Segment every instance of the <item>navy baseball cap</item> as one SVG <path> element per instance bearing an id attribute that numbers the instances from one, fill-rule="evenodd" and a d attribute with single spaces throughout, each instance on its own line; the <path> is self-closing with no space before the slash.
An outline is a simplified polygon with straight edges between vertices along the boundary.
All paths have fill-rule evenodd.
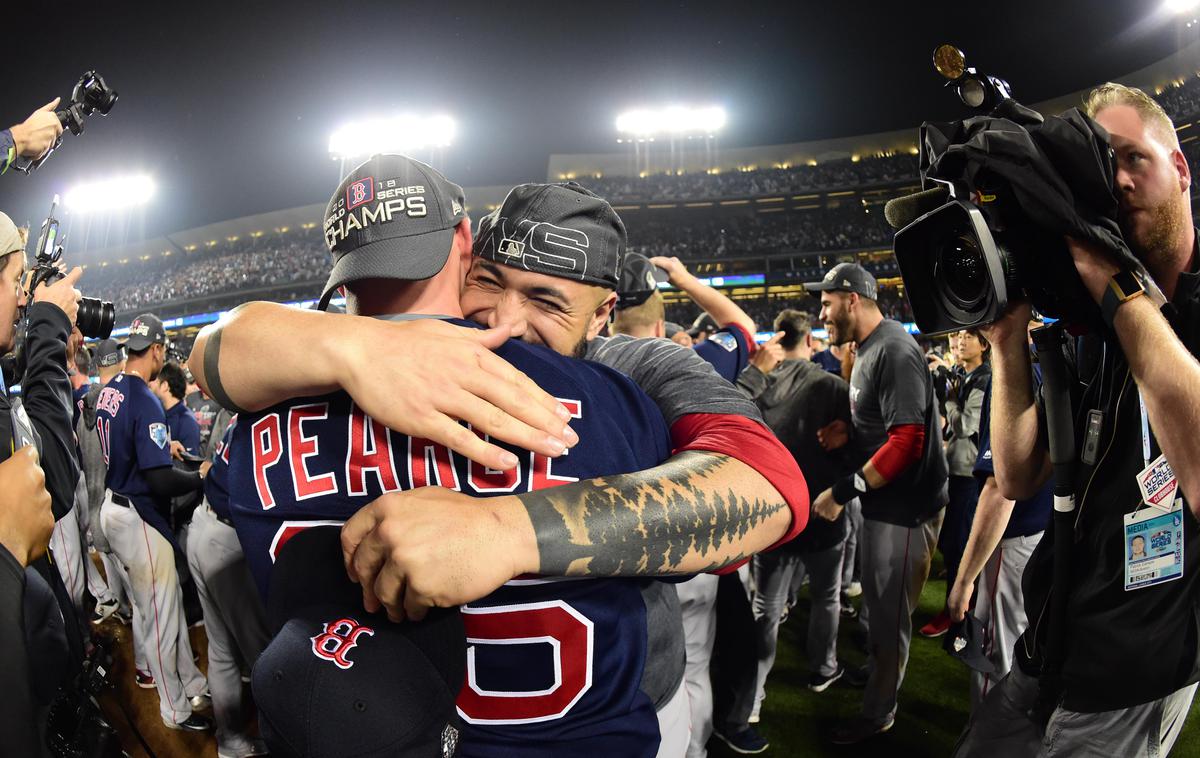
<path id="1" fill-rule="evenodd" d="M 430 166 L 403 155 L 377 154 L 354 169 L 343 181 L 328 203 L 323 224 L 325 239 L 335 262 L 317 307 L 323 311 L 339 286 L 363 279 L 390 279 L 413 281 L 429 279 L 441 271 L 449 257 L 455 228 L 466 217 L 463 188 L 451 182 Z"/>
<path id="2" fill-rule="evenodd" d="M 949 629 L 943 642 L 944 650 L 974 670 L 986 674 L 995 674 L 995 666 L 986 656 L 983 648 L 985 633 L 982 623 L 978 618 L 967 612 L 962 621 L 953 623 Z"/>
<path id="3" fill-rule="evenodd" d="M 860 265 L 846 262 L 838 264 L 829 270 L 820 282 L 803 283 L 804 288 L 809 292 L 836 291 L 854 292 L 873 301 L 878 299 L 878 283 L 874 276 Z"/>
<path id="4" fill-rule="evenodd" d="M 383 612 L 371 614 L 363 610 L 361 589 L 349 580 L 343 565 L 339 526 L 318 526 L 301 531 L 283 545 L 273 567 L 267 606 L 269 624 L 275 636 L 253 666 L 252 685 L 262 736 L 273 755 L 312 758 L 343 756 L 425 756 L 447 758 L 453 755 L 460 735 L 455 700 L 465 678 L 467 643 L 459 609 L 431 609 L 424 621 L 392 623 Z"/>
<path id="5" fill-rule="evenodd" d="M 609 203 L 575 182 L 518 185 L 509 192 L 501 206 L 480 221 L 473 247 L 474 254 L 491 261 L 560 278 L 572 279 L 613 290 L 617 289 L 627 238 L 623 222 Z"/>
<path id="6" fill-rule="evenodd" d="M 117 365 L 125 357 L 123 346 L 117 340 L 109 338 L 99 341 L 94 348 L 95 363 L 100 367 L 109 367 Z"/>
<path id="7" fill-rule="evenodd" d="M 658 284 L 669 280 L 667 272 L 655 265 L 645 256 L 639 253 L 627 252 L 624 258 L 618 286 L 618 300 L 616 306 L 617 310 L 638 306 L 645 302 L 658 288 Z"/>
<path id="8" fill-rule="evenodd" d="M 155 344 L 167 344 L 165 329 L 161 320 L 155 314 L 145 313 L 134 318 L 129 327 L 129 335 L 124 344 L 127 350 L 134 352 L 140 352 Z"/>

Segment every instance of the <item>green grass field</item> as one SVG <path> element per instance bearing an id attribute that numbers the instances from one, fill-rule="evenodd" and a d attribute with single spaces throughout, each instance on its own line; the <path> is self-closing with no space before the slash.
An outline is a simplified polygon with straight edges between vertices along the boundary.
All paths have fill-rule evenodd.
<path id="1" fill-rule="evenodd" d="M 826 734 L 841 717 L 856 713 L 861 701 L 861 692 L 839 681 L 820 695 L 806 688 L 809 673 L 803 647 L 808 623 L 806 593 L 781 629 L 776 663 L 767 684 L 767 692 L 758 729 L 772 744 L 765 754 L 787 756 L 885 756 L 889 758 L 942 758 L 949 755 L 968 717 L 969 703 L 968 669 L 941 649 L 941 639 L 926 639 L 915 633 L 895 727 L 889 733 L 855 746 L 840 747 L 829 744 Z M 945 595 L 945 580 L 930 579 L 922 593 L 919 613 L 915 615 L 914 628 L 918 628 L 941 608 Z M 1171 755 L 1180 758 L 1200 757 L 1200 721 L 1195 707 Z M 862 665 L 866 656 L 851 640 L 849 630 L 858 623 L 844 620 L 839 637 L 839 654 L 847 665 Z M 709 744 L 710 755 L 721 758 L 738 755 L 714 737 Z M 935 559 L 935 573 L 940 569 L 940 556 Z"/>

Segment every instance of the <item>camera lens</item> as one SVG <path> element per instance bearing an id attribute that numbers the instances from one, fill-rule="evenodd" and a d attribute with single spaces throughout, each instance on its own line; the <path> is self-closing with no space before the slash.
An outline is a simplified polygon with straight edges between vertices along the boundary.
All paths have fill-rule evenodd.
<path id="1" fill-rule="evenodd" d="M 84 298 L 80 299 L 76 322 L 80 331 L 85 337 L 92 338 L 106 339 L 110 336 L 115 323 L 115 309 L 113 303 L 105 302 L 95 298 Z"/>
<path id="2" fill-rule="evenodd" d="M 965 235 L 961 235 L 946 240 L 938 247 L 935 265 L 934 277 L 943 296 L 960 309 L 969 310 L 985 299 L 989 292 L 987 267 L 981 251 L 973 238 Z"/>

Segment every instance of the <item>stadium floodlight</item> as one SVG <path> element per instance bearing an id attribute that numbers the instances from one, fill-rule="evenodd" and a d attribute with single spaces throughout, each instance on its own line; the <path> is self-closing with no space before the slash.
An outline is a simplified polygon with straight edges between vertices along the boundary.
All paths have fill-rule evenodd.
<path id="1" fill-rule="evenodd" d="M 1176 14 L 1186 14 L 1195 11 L 1200 4 L 1200 0 L 1166 0 L 1165 4 L 1165 8 L 1169 11 Z"/>
<path id="2" fill-rule="evenodd" d="M 334 160 L 342 160 L 379 153 L 402 153 L 431 148 L 443 148 L 450 145 L 456 135 L 456 125 L 453 119 L 445 115 L 420 116 L 412 115 L 399 115 L 391 117 L 373 118 L 345 125 L 334 132 L 329 141 L 329 153 Z"/>
<path id="3" fill-rule="evenodd" d="M 133 175 L 80 184 L 67 191 L 64 197 L 65 206 L 73 212 L 84 213 L 125 209 L 146 204 L 153 197 L 156 188 L 152 179 L 145 175 Z"/>
<path id="4" fill-rule="evenodd" d="M 646 138 L 661 135 L 682 136 L 690 134 L 714 134 L 725 125 L 727 118 L 725 110 L 718 106 L 695 107 L 670 106 L 657 109 L 637 109 L 620 114 L 616 120 L 616 128 L 619 133 Z"/>

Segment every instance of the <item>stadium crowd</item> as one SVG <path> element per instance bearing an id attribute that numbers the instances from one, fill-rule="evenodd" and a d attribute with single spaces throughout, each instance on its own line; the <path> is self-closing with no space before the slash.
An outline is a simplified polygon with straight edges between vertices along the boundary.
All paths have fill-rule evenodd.
<path id="1" fill-rule="evenodd" d="M 582 177 L 577 180 L 613 203 L 640 201 L 697 200 L 720 198 L 749 197 L 788 193 L 799 193 L 890 184 L 918 179 L 917 157 L 909 154 L 836 159 L 808 165 L 783 168 L 749 168 L 744 170 L 714 173 L 649 174 L 643 177 Z"/>

